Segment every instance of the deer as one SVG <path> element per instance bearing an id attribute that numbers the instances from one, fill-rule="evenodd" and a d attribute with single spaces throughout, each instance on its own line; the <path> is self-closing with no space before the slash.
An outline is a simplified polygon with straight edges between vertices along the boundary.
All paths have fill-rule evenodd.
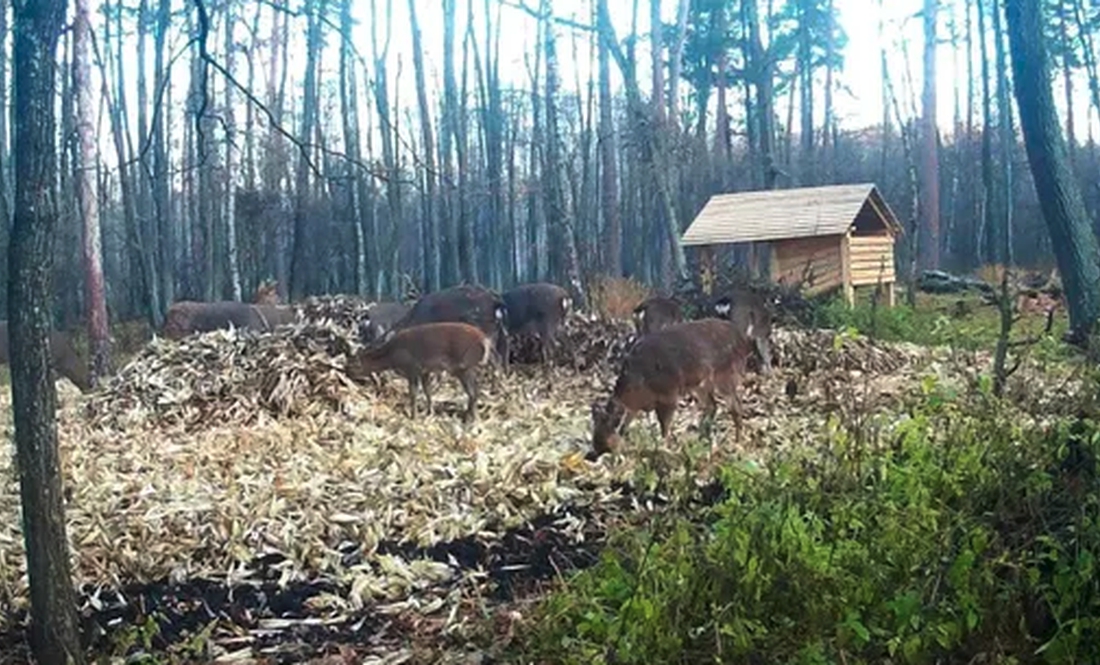
<path id="1" fill-rule="evenodd" d="M 373 305 L 368 309 L 366 318 L 359 322 L 358 329 L 360 342 L 365 346 L 384 341 L 390 337 L 396 324 L 409 314 L 410 309 L 407 305 L 397 302 L 381 302 Z"/>
<path id="2" fill-rule="evenodd" d="M 206 302 L 188 301 L 178 301 L 169 308 L 161 329 L 161 335 L 169 339 L 178 340 L 190 334 L 230 328 L 248 329 L 263 332 L 268 332 L 281 325 L 297 322 L 297 314 L 291 306 L 264 304 L 254 304 L 232 301 Z"/>
<path id="3" fill-rule="evenodd" d="M 417 416 L 417 392 L 420 387 L 426 397 L 429 415 L 434 415 L 429 380 L 432 373 L 448 372 L 460 381 L 468 397 L 467 407 L 462 419 L 468 422 L 476 420 L 479 391 L 477 379 L 477 368 L 490 362 L 493 352 L 493 339 L 473 325 L 457 322 L 435 322 L 405 328 L 394 333 L 389 339 L 377 346 L 361 348 L 348 359 L 346 369 L 348 377 L 360 382 L 382 370 L 393 370 L 408 381 L 410 394 L 410 418 Z"/>
<path id="4" fill-rule="evenodd" d="M 51 330 L 49 334 L 50 356 L 50 363 L 56 379 L 57 374 L 70 380 L 82 393 L 86 393 L 92 389 L 91 373 L 86 361 L 77 350 L 71 336 L 66 332 Z M 0 319 L 0 364 L 10 365 L 11 358 L 10 353 L 8 322 Z"/>
<path id="5" fill-rule="evenodd" d="M 494 362 L 508 370 L 508 339 L 505 327 L 506 307 L 502 298 L 489 290 L 476 286 L 464 284 L 425 295 L 415 303 L 404 318 L 397 322 L 391 330 L 395 333 L 412 326 L 438 322 L 462 322 L 478 327 L 492 342 L 495 353 Z"/>
<path id="6" fill-rule="evenodd" d="M 682 307 L 679 301 L 674 298 L 659 296 L 653 296 L 640 303 L 633 311 L 633 319 L 638 335 L 645 335 L 662 329 L 666 327 L 683 321 Z"/>
<path id="7" fill-rule="evenodd" d="M 611 395 L 604 403 L 592 403 L 593 432 L 592 449 L 587 458 L 593 461 L 605 453 L 619 450 L 625 429 L 639 412 L 656 411 L 663 441 L 669 439 L 672 420 L 681 398 L 693 394 L 704 404 L 703 422 L 712 418 L 716 409 L 714 394 L 719 391 L 729 398 L 737 443 L 741 440 L 744 412 L 739 393 L 747 359 L 752 349 L 752 341 L 731 322 L 713 317 L 672 325 L 639 338 L 625 358 Z"/>
<path id="8" fill-rule="evenodd" d="M 769 299 L 756 292 L 739 289 L 719 297 L 714 302 L 714 313 L 720 318 L 728 320 L 737 327 L 739 331 L 752 341 L 759 358 L 761 372 L 767 376 L 772 370 L 771 337 L 772 329 L 772 315 L 768 308 L 769 304 L 776 304 L 777 298 Z"/>
<path id="9" fill-rule="evenodd" d="M 550 349 L 555 345 L 557 332 L 567 318 L 572 308 L 572 300 L 567 290 L 552 283 L 539 282 L 520 285 L 503 293 L 502 298 L 505 305 L 505 323 L 508 333 L 514 335 L 535 335 L 539 341 L 540 357 L 545 367 L 550 367 Z"/>

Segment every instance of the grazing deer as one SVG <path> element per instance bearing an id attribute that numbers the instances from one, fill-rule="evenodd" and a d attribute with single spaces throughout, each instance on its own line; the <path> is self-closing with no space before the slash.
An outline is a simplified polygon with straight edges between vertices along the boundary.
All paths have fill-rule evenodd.
<path id="1" fill-rule="evenodd" d="M 460 285 L 425 295 L 420 298 L 404 318 L 393 326 L 393 333 L 416 325 L 440 322 L 463 322 L 477 327 L 492 341 L 496 354 L 496 362 L 508 370 L 508 339 L 505 328 L 506 306 L 501 298 L 489 290 L 471 285 Z"/>
<path id="2" fill-rule="evenodd" d="M 479 329 L 466 323 L 439 322 L 414 326 L 397 331 L 388 340 L 377 346 L 361 348 L 348 359 L 346 372 L 350 378 L 360 381 L 382 370 L 393 370 L 408 380 L 410 393 L 410 417 L 415 418 L 417 413 L 417 388 L 422 388 L 427 402 L 429 416 L 434 414 L 428 378 L 432 373 L 447 372 L 459 379 L 468 397 L 468 405 L 463 419 L 468 421 L 476 419 L 478 393 L 477 368 L 489 362 L 493 353 L 492 340 Z"/>
<path id="3" fill-rule="evenodd" d="M 557 285 L 549 283 L 531 283 L 518 286 L 504 293 L 502 297 L 506 308 L 505 324 L 509 333 L 515 335 L 533 335 L 538 338 L 541 360 L 548 368 L 550 364 L 550 350 L 555 343 L 557 333 L 572 309 L 572 300 L 565 289 Z"/>
<path id="4" fill-rule="evenodd" d="M 738 393 L 747 358 L 751 351 L 751 341 L 732 323 L 720 319 L 708 318 L 673 325 L 641 337 L 627 355 L 611 395 L 604 404 L 592 404 L 593 446 L 589 459 L 620 449 L 622 434 L 638 412 L 655 411 L 660 424 L 662 437 L 668 440 L 673 416 L 681 398 L 694 393 L 705 405 L 704 419 L 711 417 L 715 411 L 714 392 L 721 392 L 729 396 L 736 433 L 736 440 L 740 442 L 743 417 L 743 407 Z"/>

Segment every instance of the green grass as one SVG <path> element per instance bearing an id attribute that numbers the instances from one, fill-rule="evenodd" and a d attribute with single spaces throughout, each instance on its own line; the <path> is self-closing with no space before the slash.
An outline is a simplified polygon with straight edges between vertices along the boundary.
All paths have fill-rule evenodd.
<path id="1" fill-rule="evenodd" d="M 1100 576 L 1096 572 L 1100 543 L 1100 491 L 1094 461 L 1082 465 L 1079 459 L 1100 454 L 1100 428 L 1086 420 L 1045 430 L 1021 428 L 1015 409 L 980 394 L 952 401 L 929 384 L 925 400 L 894 422 L 831 423 L 823 429 L 820 449 L 780 453 L 762 470 L 734 463 L 722 471 L 728 498 L 701 513 L 686 506 L 654 520 L 650 529 L 615 534 L 599 565 L 575 576 L 541 604 L 509 658 L 515 662 L 602 663 L 967 663 L 984 653 L 982 662 L 1097 663 L 1096 645 L 1100 643 Z M 673 493 L 683 503 L 691 485 L 685 479 Z"/>
<path id="2" fill-rule="evenodd" d="M 839 298 L 833 298 L 823 303 L 814 311 L 814 326 L 837 329 L 852 328 L 865 335 L 885 341 L 911 342 L 924 345 L 948 345 L 968 350 L 984 349 L 993 350 L 1000 332 L 1000 315 L 996 307 L 984 303 L 976 296 L 952 296 L 919 294 L 914 308 L 900 302 L 893 308 L 883 306 L 873 307 L 867 297 L 860 300 L 851 309 Z M 1063 359 L 1069 352 L 1059 340 L 1069 325 L 1063 309 L 1056 314 L 1051 333 L 1033 347 L 1033 352 Z M 1013 340 L 1041 336 L 1046 322 L 1044 315 L 1025 315 L 1013 328 Z"/>

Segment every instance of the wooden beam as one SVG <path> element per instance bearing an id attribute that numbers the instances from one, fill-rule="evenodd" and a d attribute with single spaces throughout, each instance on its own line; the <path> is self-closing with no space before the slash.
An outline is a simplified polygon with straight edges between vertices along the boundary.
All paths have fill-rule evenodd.
<path id="1" fill-rule="evenodd" d="M 851 229 L 845 235 L 841 236 L 840 243 L 841 277 L 845 298 L 849 307 L 854 307 L 855 302 L 854 293 L 854 287 L 852 283 L 849 249 L 850 250 Z"/>

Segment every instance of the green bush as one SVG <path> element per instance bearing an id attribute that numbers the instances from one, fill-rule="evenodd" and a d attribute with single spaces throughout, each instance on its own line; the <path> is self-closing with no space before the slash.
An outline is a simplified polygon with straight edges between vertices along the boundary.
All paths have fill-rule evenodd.
<path id="1" fill-rule="evenodd" d="M 761 470 L 732 464 L 721 475 L 729 496 L 701 514 L 675 510 L 655 520 L 651 530 L 616 534 L 598 566 L 579 574 L 542 603 L 515 656 L 525 662 L 609 663 L 965 663 L 982 653 L 987 662 L 1096 662 L 1100 638 L 1100 579 L 1095 570 L 1100 544 L 1100 495 L 1093 466 L 1100 438 L 1093 424 L 1081 421 L 1049 430 L 1023 430 L 1010 410 L 989 402 L 981 409 L 944 399 L 929 385 L 929 398 L 900 420 L 845 427 L 832 421 L 821 450 L 779 454 Z"/>

